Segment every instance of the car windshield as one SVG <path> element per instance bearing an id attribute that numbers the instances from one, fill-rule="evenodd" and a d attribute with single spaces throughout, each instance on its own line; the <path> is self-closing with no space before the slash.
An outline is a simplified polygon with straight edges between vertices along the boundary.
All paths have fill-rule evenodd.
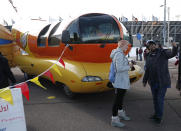
<path id="1" fill-rule="evenodd" d="M 114 19 L 110 16 L 106 15 L 93 15 L 91 16 L 83 16 L 79 18 L 79 25 L 81 40 L 81 42 L 86 43 L 113 43 L 117 42 L 117 41 L 120 37 L 120 33 L 119 28 L 117 24 Z"/>

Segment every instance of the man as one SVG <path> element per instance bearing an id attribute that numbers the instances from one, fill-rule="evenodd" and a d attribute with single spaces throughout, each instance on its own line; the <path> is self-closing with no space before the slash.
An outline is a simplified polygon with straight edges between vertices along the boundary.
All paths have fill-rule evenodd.
<path id="1" fill-rule="evenodd" d="M 16 83 L 16 81 L 13 74 L 10 69 L 8 62 L 8 61 L 1 53 L 0 51 L 0 89 L 3 88 L 8 87 L 9 86 L 9 82 L 8 79 L 9 79 L 13 82 L 11 83 Z"/>
<path id="2" fill-rule="evenodd" d="M 136 48 L 136 60 L 138 60 L 138 48 Z"/>
<path id="3" fill-rule="evenodd" d="M 177 47 L 176 43 L 172 43 L 173 48 L 172 50 L 160 48 L 157 48 L 157 44 L 154 41 L 150 40 L 147 42 L 150 52 L 148 56 L 147 55 L 146 64 L 146 68 L 145 73 L 143 79 L 143 86 L 145 87 L 147 83 L 148 82 L 151 88 L 151 90 L 153 98 L 154 110 L 154 114 L 149 118 L 152 119 L 157 123 L 160 124 L 162 120 L 164 107 L 164 99 L 167 89 L 167 88 L 171 88 L 171 82 L 168 67 L 168 59 L 172 58 L 173 57 L 177 54 Z"/>

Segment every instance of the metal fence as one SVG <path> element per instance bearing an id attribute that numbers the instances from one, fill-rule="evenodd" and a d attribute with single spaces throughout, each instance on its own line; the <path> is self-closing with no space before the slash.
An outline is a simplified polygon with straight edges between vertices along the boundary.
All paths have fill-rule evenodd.
<path id="1" fill-rule="evenodd" d="M 146 21 L 148 22 L 142 21 L 125 21 L 127 22 L 122 22 L 123 24 L 132 35 L 135 35 L 139 33 L 142 34 L 142 42 L 145 43 L 146 41 L 151 39 L 156 41 L 160 43 L 161 44 L 163 44 L 163 34 L 164 22 L 162 21 Z M 166 28 L 166 35 L 167 33 L 166 42 L 170 43 L 168 42 L 171 40 L 178 42 L 181 41 L 181 21 L 167 21 Z"/>

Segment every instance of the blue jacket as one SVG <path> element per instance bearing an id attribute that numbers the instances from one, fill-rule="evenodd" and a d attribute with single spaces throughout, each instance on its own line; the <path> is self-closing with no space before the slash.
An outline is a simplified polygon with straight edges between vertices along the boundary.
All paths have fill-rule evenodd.
<path id="1" fill-rule="evenodd" d="M 117 48 L 117 49 L 112 50 L 110 57 L 114 63 L 116 72 L 115 79 L 115 80 L 113 84 L 114 88 L 127 89 L 131 88 L 130 87 L 130 82 L 128 72 L 130 68 L 129 63 L 128 65 L 128 60 L 125 56 L 121 48 Z"/>

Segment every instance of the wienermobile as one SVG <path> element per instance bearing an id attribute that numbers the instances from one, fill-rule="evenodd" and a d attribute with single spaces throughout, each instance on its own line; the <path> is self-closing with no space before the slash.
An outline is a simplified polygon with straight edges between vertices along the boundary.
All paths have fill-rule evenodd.
<path id="1" fill-rule="evenodd" d="M 26 75 L 31 76 L 35 76 L 40 74 L 43 72 L 53 64 L 56 63 L 61 53 L 65 48 L 68 43 L 69 47 L 65 51 L 62 57 L 65 64 L 65 68 L 61 63 L 57 63 L 58 70 L 61 72 L 59 73 L 53 70 L 51 72 L 53 75 L 56 85 L 63 87 L 65 92 L 69 97 L 73 97 L 77 93 L 89 93 L 100 92 L 112 90 L 106 86 L 109 82 L 108 77 L 111 60 L 109 56 L 112 50 L 117 47 L 117 42 L 119 38 L 125 39 L 130 42 L 129 47 L 125 54 L 128 54 L 131 48 L 131 36 L 126 29 L 122 23 L 118 21 L 116 17 L 106 14 L 98 13 L 91 13 L 80 16 L 69 23 L 59 35 L 55 35 L 55 33 L 61 24 L 61 22 L 57 23 L 50 31 L 50 24 L 44 27 L 40 32 L 38 36 L 33 35 L 26 32 L 25 33 L 13 28 L 11 32 L 2 26 L 0 26 L 0 39 L 5 43 L 1 42 L 0 47 L 0 52 L 7 57 L 11 66 L 18 66 Z M 134 69 L 129 71 L 129 74 L 131 83 L 135 82 L 141 78 L 142 74 L 142 69 L 138 65 L 134 65 Z"/>

